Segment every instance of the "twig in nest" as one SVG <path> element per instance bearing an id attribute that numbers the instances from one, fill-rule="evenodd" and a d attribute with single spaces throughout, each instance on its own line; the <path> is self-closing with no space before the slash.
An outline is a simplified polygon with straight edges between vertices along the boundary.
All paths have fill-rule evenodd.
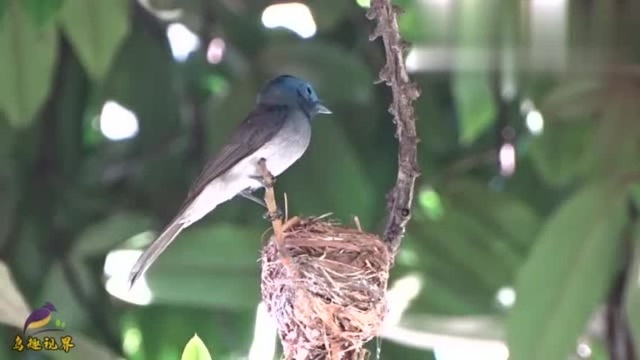
<path id="1" fill-rule="evenodd" d="M 356 226 L 359 231 L 362 231 L 362 229 L 360 221 L 358 216 L 354 216 L 354 222 Z"/>
<path id="2" fill-rule="evenodd" d="M 384 82 L 392 89 L 393 101 L 389 111 L 394 117 L 394 121 L 397 130 L 396 135 L 399 141 L 397 180 L 394 187 L 387 195 L 387 209 L 388 217 L 384 232 L 383 239 L 393 254 L 399 247 L 411 214 L 410 210 L 412 205 L 415 182 L 419 174 L 419 168 L 417 160 L 417 144 L 419 140 L 417 136 L 415 123 L 416 118 L 412 104 L 420 95 L 419 90 L 415 84 L 410 81 L 404 64 L 403 53 L 407 45 L 400 37 L 397 21 L 398 8 L 391 4 L 390 0 L 373 0 L 367 16 L 370 20 L 377 19 L 377 24 L 369 39 L 372 41 L 382 36 L 387 61 L 379 76 L 380 82 Z"/>

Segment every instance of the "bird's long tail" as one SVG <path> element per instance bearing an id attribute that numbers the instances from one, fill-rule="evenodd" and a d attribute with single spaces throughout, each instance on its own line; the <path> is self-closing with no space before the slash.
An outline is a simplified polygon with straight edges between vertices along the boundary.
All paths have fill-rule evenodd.
<path id="1" fill-rule="evenodd" d="M 129 286 L 132 287 L 139 278 L 156 260 L 185 227 L 183 222 L 178 218 L 168 225 L 162 233 L 142 254 L 133 267 L 129 275 Z"/>

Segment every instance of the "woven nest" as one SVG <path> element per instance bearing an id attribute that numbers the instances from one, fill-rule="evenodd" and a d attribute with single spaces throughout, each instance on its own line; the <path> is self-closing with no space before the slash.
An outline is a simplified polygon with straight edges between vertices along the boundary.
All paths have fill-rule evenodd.
<path id="1" fill-rule="evenodd" d="M 377 336 L 387 309 L 385 297 L 390 265 L 389 251 L 377 236 L 360 231 L 339 226 L 333 222 L 307 219 L 288 229 L 285 234 L 284 243 L 290 260 L 283 261 L 273 237 L 262 251 L 262 297 L 271 315 L 276 321 L 286 360 L 328 359 L 337 360 L 366 359 L 369 352 L 362 346 L 368 341 Z"/>

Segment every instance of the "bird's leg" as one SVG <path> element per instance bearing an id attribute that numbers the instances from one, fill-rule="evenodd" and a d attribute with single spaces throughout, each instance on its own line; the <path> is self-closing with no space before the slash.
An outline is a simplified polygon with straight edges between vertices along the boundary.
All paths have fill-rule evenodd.
<path id="1" fill-rule="evenodd" d="M 266 202 L 253 194 L 250 188 L 241 191 L 240 194 L 241 196 L 254 202 L 268 209 Z M 284 216 L 283 212 L 278 208 L 276 214 L 271 214 L 268 210 L 262 217 L 266 220 L 272 221 L 276 219 L 283 218 Z"/>
<path id="2" fill-rule="evenodd" d="M 267 208 L 267 206 L 266 202 L 262 199 L 254 195 L 253 194 L 250 188 L 247 188 L 238 194 L 245 198 L 250 200 L 266 208 Z"/>
<path id="3" fill-rule="evenodd" d="M 249 176 L 253 179 L 261 183 L 262 186 L 266 188 L 272 188 L 276 181 L 276 178 L 273 176 L 271 176 L 269 181 L 266 181 L 263 176 Z"/>

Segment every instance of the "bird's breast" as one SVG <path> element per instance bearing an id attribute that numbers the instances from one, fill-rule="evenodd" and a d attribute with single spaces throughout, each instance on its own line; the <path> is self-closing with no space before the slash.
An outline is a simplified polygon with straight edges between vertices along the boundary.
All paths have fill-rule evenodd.
<path id="1" fill-rule="evenodd" d="M 256 164 L 259 159 L 263 158 L 267 161 L 266 165 L 272 175 L 277 176 L 281 174 L 298 160 L 305 152 L 309 146 L 311 135 L 311 124 L 307 119 L 302 117 L 288 121 L 278 133 L 271 140 L 266 143 L 255 153 L 253 157 Z M 256 174 L 259 174 L 259 170 L 256 166 Z"/>

